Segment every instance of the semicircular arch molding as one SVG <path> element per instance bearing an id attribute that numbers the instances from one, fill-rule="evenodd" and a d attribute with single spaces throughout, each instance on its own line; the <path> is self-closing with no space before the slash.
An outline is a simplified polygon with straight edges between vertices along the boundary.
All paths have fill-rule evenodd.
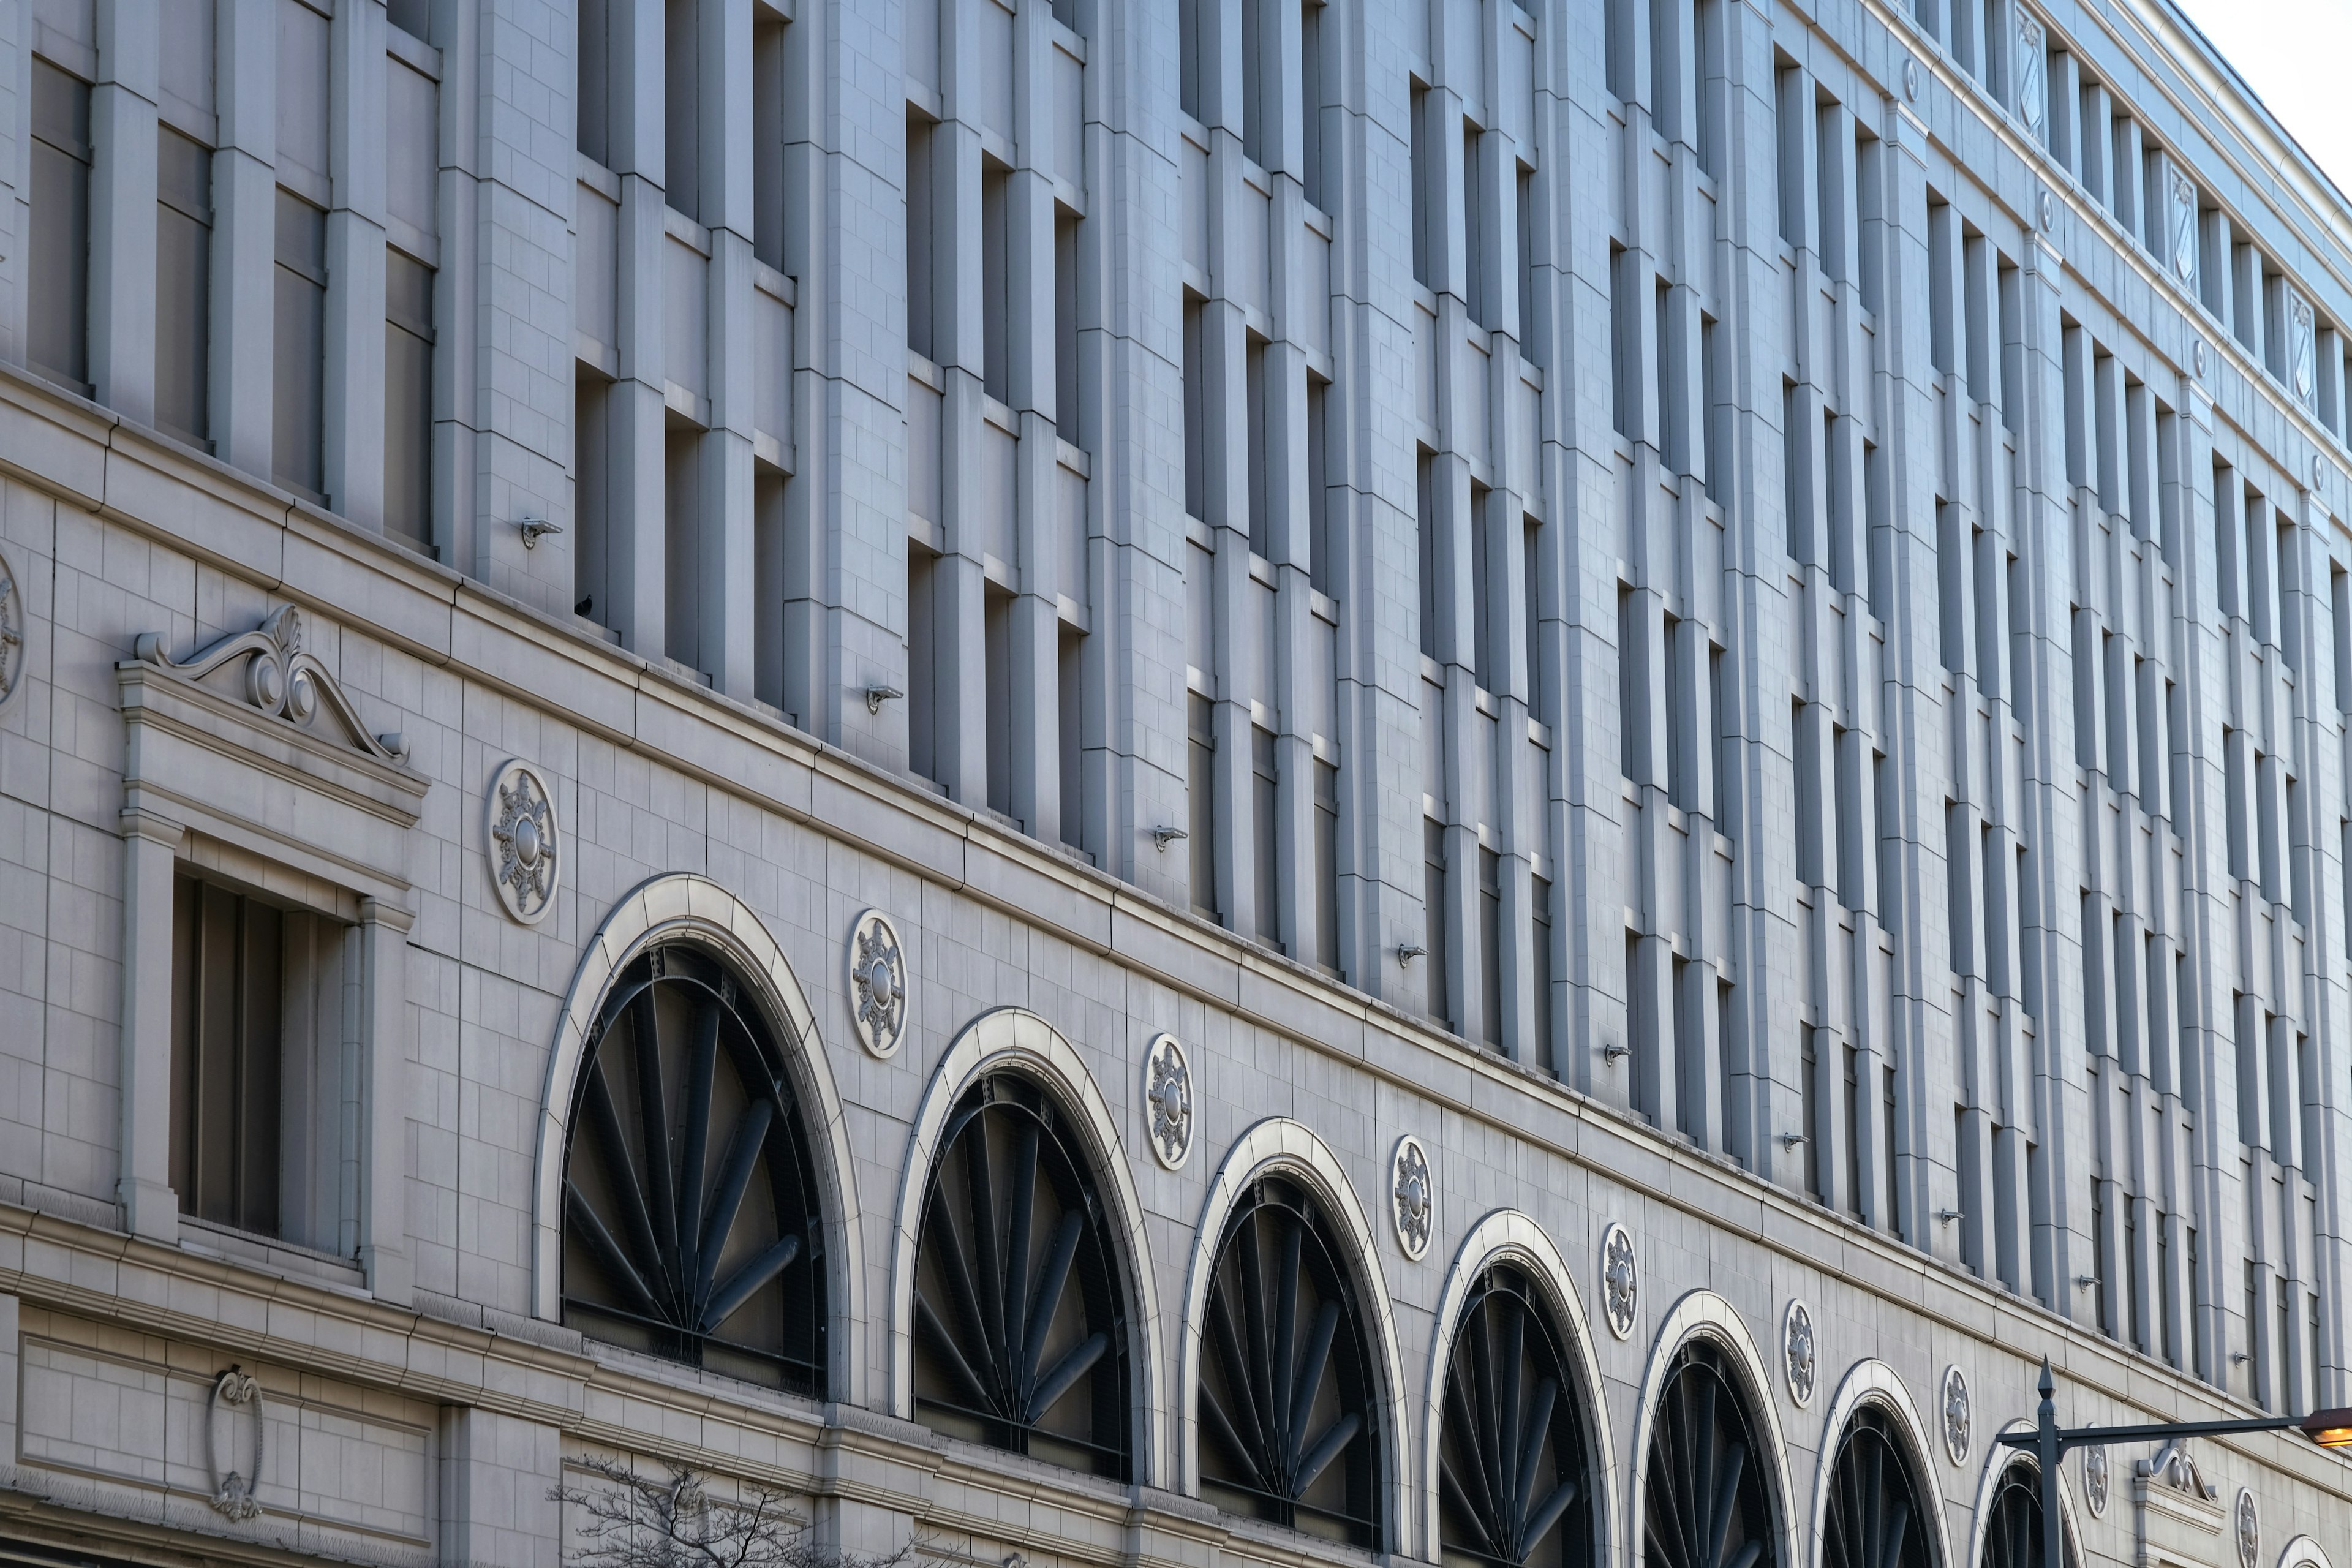
<path id="1" fill-rule="evenodd" d="M 2290 1540 L 2282 1551 L 2277 1568 L 2332 1568 L 2330 1561 L 2315 1539 L 2306 1533 Z"/>
<path id="2" fill-rule="evenodd" d="M 1446 1381 L 1464 1310 L 1479 1279 L 1498 1263 L 1521 1268 L 1541 1293 L 1567 1342 L 1578 1378 L 1600 1515 L 1595 1562 L 1606 1562 L 1611 1544 L 1619 1540 L 1617 1463 L 1606 1413 L 1597 1403 L 1603 1385 L 1589 1324 L 1570 1267 L 1549 1235 L 1532 1216 L 1515 1209 L 1496 1209 L 1481 1218 L 1459 1246 L 1436 1307 L 1422 1433 L 1420 1461 L 1421 1541 L 1425 1560 L 1437 1563 L 1441 1552 L 1440 1464 Z"/>
<path id="3" fill-rule="evenodd" d="M 1780 1422 L 1771 1373 L 1750 1331 L 1730 1301 L 1711 1290 L 1696 1288 L 1677 1300 L 1662 1322 L 1644 1369 L 1627 1466 L 1630 1475 L 1625 1542 L 1629 1568 L 1645 1568 L 1643 1522 L 1650 1447 L 1663 1399 L 1682 1349 L 1695 1339 L 1709 1341 L 1726 1352 L 1741 1383 L 1739 1390 L 1760 1439 L 1771 1449 L 1768 1478 L 1771 1488 L 1780 1568 L 1792 1568 L 1801 1562 L 1785 1435 Z"/>
<path id="4" fill-rule="evenodd" d="M 1188 1273 L 1179 1368 L 1179 1490 L 1197 1498 L 1201 1489 L 1199 1388 L 1204 1371 L 1202 1327 L 1226 1223 L 1245 1190 L 1262 1174 L 1281 1173 L 1297 1177 L 1314 1194 L 1348 1242 L 1367 1321 L 1362 1326 L 1372 1343 L 1382 1383 L 1380 1403 L 1385 1426 L 1383 1469 L 1392 1541 L 1418 1541 L 1405 1452 L 1408 1414 L 1392 1306 L 1382 1272 L 1376 1234 L 1337 1156 L 1311 1129 L 1292 1119 L 1269 1116 L 1248 1128 L 1228 1152 L 1202 1204 Z"/>
<path id="5" fill-rule="evenodd" d="M 749 989 L 768 1023 L 789 1047 L 784 1052 L 809 1114 L 811 1142 L 824 1156 L 813 1163 L 827 1212 L 827 1299 L 833 1320 L 827 1373 L 835 1397 L 856 1404 L 863 1399 L 862 1251 L 853 1158 L 839 1097 L 808 998 L 777 942 L 757 912 L 722 886 L 696 873 L 670 873 L 643 881 L 615 904 L 584 950 L 566 994 L 546 1073 L 537 1141 L 532 1223 L 533 1314 L 543 1321 L 561 1321 L 563 1185 L 569 1116 L 595 1020 L 613 981 L 638 954 L 659 942 L 690 942 L 717 956 Z"/>
<path id="6" fill-rule="evenodd" d="M 915 1291 L 919 1237 L 930 1174 L 953 1110 L 968 1088 L 986 1074 L 1008 1067 L 1025 1073 L 1077 1118 L 1108 1200 L 1117 1211 L 1112 1233 L 1121 1253 L 1136 1338 L 1129 1359 L 1139 1369 L 1132 1396 L 1140 1415 L 1134 1472 L 1139 1480 L 1164 1488 L 1165 1448 L 1160 1436 L 1167 1406 L 1159 1307 L 1139 1194 L 1115 1119 L 1097 1080 L 1078 1051 L 1045 1018 L 1025 1009 L 1007 1005 L 982 1014 L 964 1026 L 934 1069 L 910 1132 L 895 1215 L 889 1325 L 890 1412 L 901 1419 L 915 1420 Z"/>
<path id="7" fill-rule="evenodd" d="M 1912 1480 L 1922 1489 L 1921 1510 L 1931 1518 L 1934 1561 L 1938 1568 L 1953 1568 L 1948 1523 L 1935 1486 L 1929 1432 L 1898 1373 L 1887 1363 L 1874 1358 L 1861 1361 L 1847 1371 L 1824 1414 L 1823 1436 L 1811 1513 L 1814 1563 L 1821 1564 L 1828 1538 L 1828 1512 L 1832 1500 L 1836 1458 L 1851 1422 L 1863 1409 L 1873 1406 L 1885 1413 L 1902 1433 L 1913 1471 Z"/>
<path id="8" fill-rule="evenodd" d="M 2014 1466 L 2039 1479 L 2039 1462 L 2027 1451 L 2003 1445 L 1996 1439 L 2002 1435 L 2032 1429 L 2032 1423 L 2018 1417 L 2005 1424 L 1986 1445 L 1987 1452 L 1971 1510 L 1967 1558 L 1953 1568 L 1980 1568 L 1993 1506 L 2002 1477 Z M 2061 1506 L 2068 1558 L 2074 1564 L 2083 1562 L 2083 1536 L 2081 1518 L 2073 1486 L 2062 1464 L 2059 1478 Z"/>

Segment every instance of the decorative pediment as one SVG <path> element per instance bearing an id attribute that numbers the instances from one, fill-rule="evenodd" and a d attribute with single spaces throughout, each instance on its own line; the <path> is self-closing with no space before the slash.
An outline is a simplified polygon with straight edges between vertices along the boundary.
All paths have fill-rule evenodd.
<path id="1" fill-rule="evenodd" d="M 116 672 L 127 729 L 124 770 L 127 811 L 185 827 L 338 886 L 404 906 L 413 879 L 408 831 L 418 822 L 430 782 L 409 765 L 407 740 L 400 733 L 373 733 L 331 670 L 303 644 L 303 616 L 295 606 L 279 606 L 250 631 L 232 634 L 180 658 L 170 656 L 157 634 L 142 635 Z"/>
<path id="2" fill-rule="evenodd" d="M 2151 1458 L 2135 1461 L 2131 1484 L 2137 1568 L 2216 1568 L 2223 1561 L 2221 1541 L 2226 1514 L 2216 1487 L 2208 1480 L 2201 1467 L 2182 1441 L 2175 1441 Z"/>
<path id="3" fill-rule="evenodd" d="M 297 606 L 285 605 L 270 612 L 255 630 L 226 637 L 178 661 L 164 652 L 159 634 L 142 634 L 136 641 L 134 660 L 254 708 L 310 733 L 332 739 L 375 760 L 397 765 L 405 763 L 409 744 L 402 733 L 371 734 L 333 675 L 315 655 L 302 648 L 302 615 Z"/>
<path id="4" fill-rule="evenodd" d="M 2218 1489 L 2206 1479 L 2200 1468 L 2181 1440 L 2175 1440 L 2152 1458 L 2137 1462 L 2136 1468 L 2138 1474 L 2156 1485 L 2166 1487 L 2199 1500 L 2211 1502 L 2218 1501 Z"/>

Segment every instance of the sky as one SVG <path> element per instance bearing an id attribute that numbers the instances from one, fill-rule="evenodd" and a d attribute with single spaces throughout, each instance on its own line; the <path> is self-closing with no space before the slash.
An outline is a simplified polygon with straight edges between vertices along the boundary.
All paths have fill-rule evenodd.
<path id="1" fill-rule="evenodd" d="M 2352 0 L 2175 0 L 2340 191 L 2352 198 L 2352 106 L 2347 106 L 2346 64 L 2352 59 Z"/>

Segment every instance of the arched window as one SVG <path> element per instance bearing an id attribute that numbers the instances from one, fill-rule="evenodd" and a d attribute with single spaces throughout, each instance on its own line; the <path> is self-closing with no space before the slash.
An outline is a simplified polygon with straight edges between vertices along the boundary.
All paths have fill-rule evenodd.
<path id="1" fill-rule="evenodd" d="M 820 1205 L 798 1101 L 781 1050 L 756 1007 L 719 962 L 692 946 L 673 943 L 643 952 L 622 971 L 601 1009 L 574 1093 L 566 1155 L 562 1303 L 565 1321 L 610 1342 L 803 1394 L 823 1396 L 826 1316 Z"/>
<path id="2" fill-rule="evenodd" d="M 1017 1073 L 1000 1072 L 984 1077 L 961 1097 L 949 1118 L 925 1201 L 915 1284 L 917 1411 L 940 1431 L 1120 1479 L 1128 1479 L 1131 1444 L 1126 1314 L 1118 1268 L 1089 1159 L 1047 1093 Z"/>
<path id="3" fill-rule="evenodd" d="M 2018 1458 L 2001 1474 L 1987 1510 L 1980 1568 L 2040 1568 L 2044 1560 L 2039 1468 L 2032 1461 Z M 2077 1559 L 2075 1544 L 2069 1534 L 2063 1544 L 2067 1568 L 2074 1568 Z"/>
<path id="4" fill-rule="evenodd" d="M 1876 1405 L 1864 1405 L 1849 1422 L 1834 1458 L 1823 1543 L 1823 1568 L 1934 1568 L 1926 1493 L 1892 1416 Z"/>
<path id="5" fill-rule="evenodd" d="M 1592 1490 L 1581 1412 L 1586 1395 L 1568 1367 L 1561 1336 L 1530 1280 L 1517 1268 L 1497 1264 L 1475 1284 L 1455 1332 L 1447 1376 L 1440 1451 L 1443 1560 L 1453 1568 L 1588 1568 L 1594 1555 L 1590 1501 Z"/>
<path id="6" fill-rule="evenodd" d="M 1723 1351 L 1701 1339 L 1682 1350 L 1664 1386 L 1646 1460 L 1644 1532 L 1646 1568 L 1778 1568 L 1774 1542 L 1773 1505 L 1764 1470 L 1769 1463 Z"/>
<path id="7" fill-rule="evenodd" d="M 1230 1510 L 1376 1551 L 1381 1550 L 1380 1446 L 1372 1365 L 1343 1253 L 1317 1202 L 1293 1180 L 1269 1175 L 1253 1184 L 1237 1203 L 1221 1237 L 1208 1296 L 1202 1386 L 1200 1468 L 1204 1498 Z"/>

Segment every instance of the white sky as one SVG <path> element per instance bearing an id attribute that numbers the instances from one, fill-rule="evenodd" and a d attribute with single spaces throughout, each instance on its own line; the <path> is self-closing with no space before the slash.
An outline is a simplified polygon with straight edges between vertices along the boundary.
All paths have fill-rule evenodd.
<path id="1" fill-rule="evenodd" d="M 2352 197 L 2352 85 L 2347 81 L 2347 65 L 2352 61 L 2352 0 L 2175 0 L 2179 6 L 2231 63 L 2314 161 L 2348 197 Z"/>

